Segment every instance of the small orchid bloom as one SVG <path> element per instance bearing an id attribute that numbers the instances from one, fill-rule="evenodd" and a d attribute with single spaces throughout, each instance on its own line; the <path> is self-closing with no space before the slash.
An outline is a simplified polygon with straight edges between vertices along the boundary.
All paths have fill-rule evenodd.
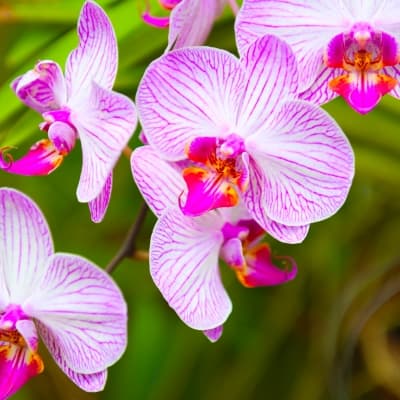
<path id="1" fill-rule="evenodd" d="M 167 51 L 173 48 L 178 48 L 203 44 L 206 40 L 210 32 L 215 21 L 221 13 L 225 4 L 229 2 L 233 10 L 237 12 L 237 8 L 236 0 L 159 0 L 160 4 L 166 9 L 171 11 L 170 17 L 154 17 L 149 12 L 149 6 L 146 11 L 142 16 L 143 20 L 150 25 L 160 28 L 164 28 L 169 27 L 168 44 Z"/>
<path id="2" fill-rule="evenodd" d="M 372 1 L 344 0 L 333 2 L 328 0 L 314 1 L 297 0 L 289 2 L 278 0 L 244 0 L 236 21 L 236 34 L 239 51 L 242 55 L 252 42 L 265 34 L 273 34 L 279 36 L 291 45 L 299 63 L 300 84 L 299 89 L 300 97 L 318 104 L 326 103 L 340 94 L 354 110 L 362 114 L 370 112 L 386 93 L 400 99 L 399 77 L 400 3 L 392 1 Z"/>
<path id="3" fill-rule="evenodd" d="M 89 0 L 83 5 L 78 24 L 79 46 L 69 54 L 66 66 L 65 79 L 58 64 L 49 60 L 39 62 L 35 68 L 14 80 L 12 87 L 19 98 L 29 107 L 42 114 L 44 121 L 39 127 L 48 134 L 48 139 L 41 140 L 32 147 L 26 156 L 14 161 L 8 152 L 8 157 L 0 157 L 0 168 L 8 172 L 25 175 L 46 175 L 52 172 L 73 148 L 77 139 L 80 138 L 82 149 L 82 170 L 77 190 L 78 201 L 89 203 L 92 219 L 97 223 L 103 218 L 110 198 L 112 182 L 112 169 L 135 129 L 137 122 L 135 106 L 130 99 L 111 90 L 116 76 L 118 59 L 116 38 L 110 21 L 102 9 L 95 3 Z"/>
<path id="4" fill-rule="evenodd" d="M 1 187 L 0 192 L 0 379 L 0 399 L 6 399 L 14 393 L 30 378 L 43 371 L 43 361 L 38 353 L 39 335 L 62 371 L 77 385 L 82 389 L 89 392 L 102 390 L 105 384 L 107 373 L 107 368 L 117 361 L 125 350 L 127 338 L 126 329 L 126 305 L 119 289 L 109 276 L 102 270 L 87 260 L 79 256 L 63 253 L 54 253 L 51 235 L 43 215 L 30 198 L 15 190 Z"/>
<path id="5" fill-rule="evenodd" d="M 170 161 L 186 161 L 186 167 L 182 174 L 187 186 L 187 197 L 181 200 L 181 209 L 186 216 L 199 216 L 213 209 L 236 206 L 242 197 L 252 218 L 266 231 L 279 240 L 290 243 L 302 242 L 307 233 L 309 224 L 330 217 L 341 207 L 348 193 L 354 173 L 354 159 L 351 147 L 343 132 L 328 114 L 313 104 L 298 100 L 298 74 L 295 58 L 288 45 L 276 37 L 267 35 L 252 43 L 240 60 L 222 50 L 210 48 L 184 48 L 166 54 L 151 64 L 145 73 L 137 91 L 137 105 L 144 133 L 148 141 L 162 157 Z"/>
<path id="6" fill-rule="evenodd" d="M 289 257 L 274 257 L 267 243 L 261 242 L 266 233 L 249 215 L 246 209 L 240 205 L 236 207 L 211 211 L 198 217 L 184 216 L 176 204 L 184 189 L 185 183 L 180 171 L 181 165 L 162 160 L 157 152 L 150 146 L 141 146 L 132 153 L 131 160 L 132 172 L 139 189 L 149 206 L 159 219 L 154 228 L 150 245 L 150 269 L 153 280 L 169 304 L 189 327 L 202 331 L 212 341 L 218 340 L 222 333 L 222 326 L 231 312 L 232 304 L 222 284 L 219 272 L 219 259 L 223 260 L 236 274 L 239 281 L 246 287 L 268 286 L 281 284 L 290 281 L 296 276 L 297 270 L 295 262 Z M 274 264 L 281 259 L 287 267 L 283 269 Z"/>

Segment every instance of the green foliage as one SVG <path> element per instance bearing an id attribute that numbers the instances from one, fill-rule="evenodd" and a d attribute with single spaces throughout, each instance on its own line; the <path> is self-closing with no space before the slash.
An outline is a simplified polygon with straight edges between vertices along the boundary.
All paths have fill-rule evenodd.
<path id="1" fill-rule="evenodd" d="M 400 102 L 387 96 L 373 112 L 366 116 L 358 115 L 339 99 L 325 107 L 348 135 L 356 154 L 356 178 L 348 200 L 336 216 L 312 227 L 309 236 L 302 245 L 290 246 L 271 241 L 275 253 L 293 255 L 298 262 L 299 276 L 295 281 L 282 287 L 250 290 L 240 286 L 226 267 L 222 266 L 223 277 L 234 304 L 234 312 L 226 324 L 222 339 L 216 344 L 209 343 L 202 334 L 185 327 L 168 307 L 152 282 L 145 262 L 124 260 L 113 275 L 121 286 L 129 304 L 129 347 L 120 362 L 110 369 L 107 387 L 102 394 L 86 394 L 75 388 L 47 356 L 45 373 L 33 380 L 15 396 L 15 400 L 54 399 L 138 399 L 142 400 L 181 399 L 282 399 L 293 400 L 394 398 L 393 388 L 379 378 L 380 359 L 372 363 L 364 355 L 368 344 L 361 318 L 369 320 L 368 307 L 385 287 L 385 283 L 398 275 L 400 227 Z M 70 50 L 77 45 L 76 20 L 83 2 L 79 0 L 12 0 L 0 3 L 1 60 L 0 93 L 0 146 L 13 145 L 25 150 L 42 135 L 37 126 L 41 118 L 20 103 L 9 87 L 11 80 L 32 68 L 37 59 L 53 59 L 63 65 Z M 122 158 L 117 167 L 111 205 L 103 223 L 97 226 L 90 222 L 87 206 L 76 201 L 75 193 L 81 164 L 79 150 L 68 156 L 63 165 L 49 177 L 27 178 L 0 173 L 0 184 L 20 189 L 32 197 L 42 208 L 53 231 L 56 249 L 81 254 L 104 267 L 116 252 L 140 206 L 141 198 L 132 180 L 128 161 Z M 139 18 L 144 3 L 140 0 L 99 0 L 113 22 L 119 40 L 120 60 L 116 89 L 134 98 L 136 88 L 146 66 L 165 49 L 167 32 L 148 27 Z M 209 43 L 235 52 L 232 15 L 227 11 L 215 27 Z M 139 246 L 146 249 L 154 219 L 149 217 L 141 235 Z M 400 311 L 390 321 L 390 326 L 382 319 L 374 320 L 386 332 L 400 324 Z M 133 138 L 131 145 L 136 146 L 139 142 Z M 153 0 L 152 5 L 157 12 L 157 2 Z"/>

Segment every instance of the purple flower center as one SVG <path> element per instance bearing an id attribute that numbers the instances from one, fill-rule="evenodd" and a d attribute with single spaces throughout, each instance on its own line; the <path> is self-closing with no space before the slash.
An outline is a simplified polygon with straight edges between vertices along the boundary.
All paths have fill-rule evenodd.
<path id="1" fill-rule="evenodd" d="M 334 37 L 329 43 L 326 49 L 324 60 L 327 67 L 342 69 L 345 73 L 329 81 L 329 87 L 334 91 L 344 97 L 349 104 L 360 113 L 365 113 L 371 110 L 379 101 L 381 97 L 393 89 L 397 84 L 397 80 L 383 73 L 383 67 L 392 66 L 398 64 L 398 48 L 396 39 L 384 32 L 376 31 L 367 23 L 355 23 L 349 33 L 342 33 Z"/>
<path id="2" fill-rule="evenodd" d="M 239 195 L 237 189 L 242 193 L 247 189 L 248 179 L 248 172 L 246 167 L 243 163 L 241 156 L 245 151 L 243 139 L 235 134 L 231 134 L 225 138 L 207 137 L 201 137 L 193 139 L 187 147 L 186 151 L 188 159 L 194 163 L 194 165 L 184 169 L 183 174 L 188 190 L 186 204 L 181 208 L 185 215 L 195 216 L 216 208 L 223 207 L 232 207 L 239 203 Z"/>

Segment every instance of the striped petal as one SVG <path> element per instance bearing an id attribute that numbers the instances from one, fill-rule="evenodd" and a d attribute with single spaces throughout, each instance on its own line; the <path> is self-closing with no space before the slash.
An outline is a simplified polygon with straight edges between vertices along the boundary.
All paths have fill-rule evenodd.
<path id="1" fill-rule="evenodd" d="M 173 10 L 170 17 L 170 24 L 167 50 L 190 46 L 200 45 L 204 44 L 212 28 L 214 21 L 222 11 L 225 0 L 181 0 Z"/>
<path id="2" fill-rule="evenodd" d="M 258 223 L 262 223 L 262 228 L 270 235 L 277 240 L 285 243 L 294 244 L 300 243 L 304 240 L 308 233 L 309 229 L 309 225 L 297 226 L 290 226 L 281 224 L 266 217 Z"/>
<path id="3" fill-rule="evenodd" d="M 36 64 L 34 69 L 17 78 L 12 82 L 11 87 L 19 98 L 29 107 L 40 113 L 53 110 L 58 109 L 66 102 L 66 91 L 64 78 L 60 66 L 56 63 L 47 59 L 46 61 L 41 61 Z"/>
<path id="4" fill-rule="evenodd" d="M 183 216 L 180 210 L 169 210 L 157 221 L 152 235 L 150 247 L 150 272 L 155 283 L 168 303 L 175 311 L 185 324 L 194 329 L 205 330 L 216 328 L 224 323 L 231 311 L 232 306 L 229 298 L 221 282 L 218 266 L 218 254 L 223 241 L 223 236 L 220 230 L 223 223 L 216 213 L 209 213 L 197 218 L 191 218 Z"/>
<path id="5" fill-rule="evenodd" d="M 163 157 L 173 161 L 185 158 L 185 147 L 194 137 L 213 137 L 224 136 L 234 132 L 237 110 L 237 103 L 242 91 L 242 81 L 244 77 L 237 59 L 232 55 L 222 50 L 203 47 L 181 49 L 168 53 L 151 64 L 146 71 L 138 89 L 136 100 L 141 123 L 147 139 Z"/>
<path id="6" fill-rule="evenodd" d="M 0 251 L 1 257 L 0 266 L 2 270 L 3 279 L 8 292 L 0 294 L 0 298 L 7 299 L 7 303 L 18 304 L 23 304 L 24 300 L 28 298 L 43 276 L 48 257 L 53 253 L 53 247 L 51 235 L 47 224 L 40 210 L 27 196 L 13 189 L 0 188 Z"/>
<path id="7" fill-rule="evenodd" d="M 134 104 L 128 97 L 102 88 L 93 82 L 89 98 L 83 105 L 75 105 L 73 123 L 78 129 L 82 147 L 82 170 L 77 191 L 78 201 L 87 202 L 94 200 L 100 193 L 104 187 L 110 174 L 120 155 L 136 128 L 137 118 Z"/>
<path id="8" fill-rule="evenodd" d="M 84 95 L 86 91 L 91 90 L 90 86 L 93 81 L 105 89 L 112 89 L 117 72 L 118 52 L 114 30 L 110 21 L 105 13 L 99 5 L 92 1 L 88 0 L 84 5 L 81 12 L 78 23 L 79 46 L 74 50 L 70 54 L 67 61 L 65 74 L 67 87 L 68 98 L 70 99 Z"/>
<path id="9" fill-rule="evenodd" d="M 253 216 L 262 226 L 266 225 L 266 216 L 279 223 L 291 226 L 301 226 L 324 219 L 332 215 L 340 208 L 347 196 L 354 173 L 354 156 L 349 143 L 342 131 L 328 114 L 314 105 L 299 101 L 285 103 L 281 110 L 275 126 L 268 132 L 250 137 L 246 142 L 246 148 L 252 158 L 250 184 L 245 200 L 248 207 Z"/>
<path id="10" fill-rule="evenodd" d="M 337 97 L 337 93 L 334 92 L 329 86 L 329 82 L 337 77 L 343 73 L 343 70 L 338 68 L 333 69 L 331 68 L 326 68 L 325 66 L 321 66 L 321 68 L 317 74 L 313 83 L 306 90 L 299 94 L 299 98 L 317 105 L 321 105 L 326 103 L 332 100 Z"/>
<path id="11" fill-rule="evenodd" d="M 145 145 L 134 150 L 131 156 L 131 166 L 134 179 L 144 199 L 156 216 L 159 217 L 169 208 L 173 208 L 178 207 L 179 201 L 185 188 L 185 182 L 176 165 L 163 160 L 155 150 L 150 145 Z"/>
<path id="12" fill-rule="evenodd" d="M 120 291 L 108 274 L 90 262 L 78 256 L 58 253 L 50 259 L 47 272 L 35 291 L 24 305 L 24 311 L 29 315 L 37 319 L 41 323 L 38 327 L 39 332 L 52 355 L 61 368 L 67 367 L 76 373 L 83 374 L 91 374 L 103 371 L 118 360 L 126 348 L 126 305 Z"/>
<path id="13" fill-rule="evenodd" d="M 275 111 L 286 98 L 294 99 L 298 89 L 297 85 L 298 79 L 297 66 L 293 52 L 286 43 L 274 36 L 267 35 L 258 39 L 249 46 L 241 58 L 241 64 L 246 73 L 246 78 L 241 106 L 238 113 L 240 120 L 239 119 L 237 129 L 240 136 L 245 137 L 255 133 L 261 129 L 265 129 L 265 125 L 270 125 L 275 117 Z"/>
<path id="14" fill-rule="evenodd" d="M 306 90 L 313 82 L 320 71 L 323 64 L 323 52 L 324 48 L 332 37 L 341 32 L 351 23 L 352 17 L 347 8 L 329 0 L 315 1 L 296 0 L 289 2 L 282 0 L 245 0 L 236 20 L 235 28 L 237 42 L 240 54 L 244 53 L 248 46 L 258 38 L 266 34 L 272 34 L 278 36 L 287 42 L 293 49 L 299 64 L 301 91 Z"/>
<path id="15" fill-rule="evenodd" d="M 110 174 L 106 181 L 105 185 L 99 195 L 93 200 L 88 203 L 89 208 L 92 222 L 98 223 L 102 221 L 104 217 L 108 207 L 111 196 L 112 186 L 112 174 Z"/>
<path id="16" fill-rule="evenodd" d="M 83 390 L 87 392 L 97 392 L 103 390 L 105 386 L 107 378 L 107 370 L 105 370 L 90 374 L 79 373 L 70 368 L 62 353 L 62 348 L 58 344 L 53 334 L 46 326 L 39 322 L 37 324 L 42 338 L 48 347 L 61 370 L 68 376 L 70 380 Z"/>
<path id="17" fill-rule="evenodd" d="M 44 368 L 41 358 L 36 354 L 32 352 L 26 347 L 20 347 L 12 344 L 8 344 L 4 342 L 0 342 L 0 399 L 6 399 L 14 394 L 31 378 L 41 373 Z"/>

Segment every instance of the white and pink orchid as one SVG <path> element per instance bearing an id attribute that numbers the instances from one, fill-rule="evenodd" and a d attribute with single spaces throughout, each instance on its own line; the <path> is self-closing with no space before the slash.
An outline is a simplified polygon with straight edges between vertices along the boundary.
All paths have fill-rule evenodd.
<path id="1" fill-rule="evenodd" d="M 142 16 L 143 20 L 150 25 L 160 28 L 169 28 L 167 51 L 178 48 L 204 44 L 212 28 L 215 21 L 220 15 L 225 5 L 229 3 L 235 14 L 239 11 L 236 0 L 159 0 L 160 4 L 166 9 L 171 11 L 170 17 L 156 17 L 151 15 L 148 6 L 146 11 Z"/>
<path id="2" fill-rule="evenodd" d="M 299 68 L 299 90 L 301 98 L 320 104 L 326 103 L 338 95 L 342 96 L 353 109 L 363 114 L 371 111 L 386 93 L 400 99 L 399 77 L 400 79 L 399 56 L 400 30 L 400 3 L 392 0 L 373 1 L 353 0 L 342 0 L 334 2 L 327 0 L 316 1 L 296 0 L 290 2 L 279 0 L 244 0 L 236 21 L 236 33 L 239 52 L 243 54 L 252 42 L 265 34 L 277 35 L 289 43 L 297 57 Z"/>
<path id="3" fill-rule="evenodd" d="M 185 182 L 181 173 L 182 166 L 160 159 L 159 154 L 149 145 L 135 149 L 131 157 L 132 172 L 138 187 L 147 203 L 159 219 L 156 224 L 152 234 L 150 246 L 150 272 L 155 283 L 169 304 L 189 327 L 202 331 L 212 341 L 218 340 L 222 333 L 222 327 L 232 309 L 232 304 L 222 284 L 219 269 L 219 259 L 223 260 L 236 274 L 240 282 L 247 287 L 268 286 L 282 284 L 293 279 L 297 272 L 296 263 L 289 257 L 275 257 L 267 244 L 262 242 L 265 232 L 250 216 L 242 204 L 232 208 L 214 210 L 197 217 L 185 216 L 179 208 L 177 200 L 185 190 Z M 287 264 L 285 269 L 280 268 L 273 263 L 280 260 Z"/>
<path id="4" fill-rule="evenodd" d="M 89 203 L 92 220 L 98 222 L 103 218 L 110 200 L 112 181 L 112 171 L 122 151 L 136 128 L 137 120 L 135 106 L 129 98 L 112 90 L 117 71 L 118 53 L 116 39 L 112 25 L 104 11 L 93 1 L 89 0 L 84 3 L 78 23 L 79 46 L 71 52 L 68 58 L 64 77 L 58 64 L 51 60 L 37 62 L 36 67 L 13 81 L 12 87 L 18 97 L 29 107 L 42 114 L 44 121 L 39 127 L 48 134 L 48 139 L 44 139 L 35 144 L 25 156 L 18 160 L 14 160 L 0 157 L 0 168 L 12 173 L 26 175 L 45 175 L 51 173 L 61 162 L 65 155 L 70 152 L 79 137 L 82 148 L 82 170 L 77 190 L 78 201 Z"/>
<path id="5" fill-rule="evenodd" d="M 125 350 L 127 338 L 126 326 L 127 314 L 125 301 L 118 287 L 104 271 L 89 261 L 79 256 L 63 253 L 54 253 L 51 235 L 44 217 L 35 203 L 25 195 L 13 189 L 0 188 L 0 395 L 0 399 L 5 399 L 15 393 L 28 379 L 43 371 L 43 362 L 38 353 L 39 335 L 47 347 L 59 367 L 77 385 L 85 391 L 99 391 L 103 389 L 107 375 L 107 368 L 116 362 Z"/>
<path id="6" fill-rule="evenodd" d="M 299 80 L 295 58 L 289 46 L 278 38 L 267 35 L 253 42 L 239 60 L 226 51 L 206 47 L 178 49 L 164 55 L 149 66 L 139 86 L 137 94 L 137 107 L 145 136 L 161 157 L 171 161 L 186 161 L 183 176 L 187 186 L 186 199 L 180 201 L 181 210 L 188 217 L 199 216 L 213 209 L 236 206 L 242 196 L 250 216 L 266 231 L 279 240 L 291 243 L 301 242 L 307 234 L 310 223 L 322 220 L 334 214 L 346 199 L 354 173 L 354 156 L 348 140 L 333 119 L 317 106 L 298 99 Z"/>

